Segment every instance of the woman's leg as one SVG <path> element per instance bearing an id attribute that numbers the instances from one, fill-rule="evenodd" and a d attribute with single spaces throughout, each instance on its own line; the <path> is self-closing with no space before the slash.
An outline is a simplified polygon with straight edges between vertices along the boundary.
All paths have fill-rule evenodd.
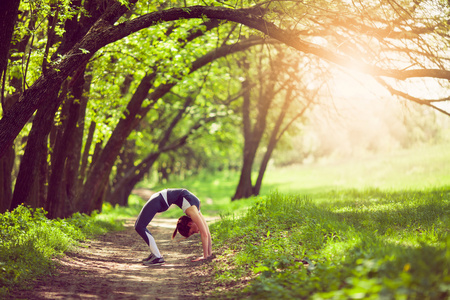
<path id="1" fill-rule="evenodd" d="M 161 200 L 164 201 L 161 195 L 158 193 L 152 196 L 146 204 L 145 204 L 136 220 L 135 227 L 136 232 L 141 236 L 150 248 L 151 253 L 152 253 L 157 257 L 162 257 L 156 244 L 155 240 L 147 228 L 147 226 L 154 217 L 156 213 L 161 212 L 168 208 L 163 208 L 161 204 Z"/>

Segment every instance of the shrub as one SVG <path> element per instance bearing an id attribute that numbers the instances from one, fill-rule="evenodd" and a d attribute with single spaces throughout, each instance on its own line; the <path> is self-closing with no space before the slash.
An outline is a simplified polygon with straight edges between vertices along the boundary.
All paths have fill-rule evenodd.
<path id="1" fill-rule="evenodd" d="M 53 269 L 52 257 L 62 254 L 80 241 L 92 236 L 109 230 L 121 228 L 121 224 L 110 218 L 100 217 L 95 213 L 91 216 L 77 213 L 71 218 L 50 220 L 46 218 L 46 212 L 40 208 L 36 209 L 21 205 L 11 212 L 0 213 L 0 296 L 7 294 L 10 288 L 20 285 L 42 275 L 51 273 Z"/>

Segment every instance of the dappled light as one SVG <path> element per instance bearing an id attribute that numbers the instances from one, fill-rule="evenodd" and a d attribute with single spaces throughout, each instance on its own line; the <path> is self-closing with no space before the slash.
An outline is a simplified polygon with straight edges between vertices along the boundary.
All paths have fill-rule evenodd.
<path id="1" fill-rule="evenodd" d="M 450 100 L 449 1 L 428 0 L 244 1 L 188 0 L 184 1 L 100 0 L 66 1 L 42 0 L 10 0 L 0 2 L 0 282 L 0 298 L 47 273 L 63 272 L 69 279 L 72 273 L 86 288 L 58 283 L 42 298 L 72 297 L 74 289 L 83 297 L 101 297 L 110 287 L 134 286 L 110 297 L 129 299 L 158 296 L 166 289 L 172 289 L 169 298 L 214 297 L 222 291 L 227 298 L 256 297 L 318 299 L 379 298 L 443 298 L 449 296 L 448 265 L 442 262 L 448 255 L 448 192 L 449 186 Z M 166 277 L 147 279 L 144 271 L 123 253 L 137 254 L 132 240 L 119 234 L 103 239 L 98 236 L 114 228 L 106 218 L 135 218 L 154 191 L 168 188 L 188 189 L 200 196 L 203 213 L 213 220 L 222 219 L 215 229 L 216 256 L 194 271 L 207 282 L 191 277 L 192 289 L 182 294 L 180 277 L 165 285 L 175 271 L 194 266 L 177 263 L 173 270 L 155 269 Z M 85 251 L 66 252 L 86 237 L 84 230 L 91 233 Z M 96 284 L 107 278 L 108 284 L 97 290 L 81 276 L 85 271 Z M 52 260 L 59 255 L 63 269 L 51 270 Z M 161 230 L 171 226 L 171 220 L 159 220 Z M 169 210 L 166 217 L 178 217 L 179 211 Z M 155 282 L 162 283 L 156 290 L 150 286 Z M 50 223 L 55 229 L 55 235 L 49 234 Z M 430 272 L 430 281 L 420 281 Z M 429 217 L 413 210 L 426 211 Z"/>

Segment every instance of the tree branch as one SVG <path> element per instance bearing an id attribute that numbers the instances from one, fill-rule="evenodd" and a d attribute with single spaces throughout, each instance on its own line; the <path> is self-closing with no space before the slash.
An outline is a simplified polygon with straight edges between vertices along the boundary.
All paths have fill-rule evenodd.
<path id="1" fill-rule="evenodd" d="M 213 19 L 220 19 L 240 23 L 263 33 L 282 42 L 291 47 L 302 52 L 315 55 L 331 62 L 347 68 L 353 68 L 352 66 L 358 65 L 357 70 L 374 76 L 383 76 L 390 77 L 401 80 L 414 77 L 432 77 L 446 79 L 450 80 L 450 71 L 438 69 L 427 69 L 407 70 L 385 69 L 363 63 L 353 58 L 336 53 L 316 44 L 305 41 L 299 38 L 295 30 L 289 30 L 280 28 L 273 23 L 267 21 L 263 18 L 265 11 L 261 8 L 230 9 L 222 7 L 193 6 L 185 8 L 175 8 L 159 12 L 150 13 L 129 21 L 120 24 L 109 29 L 104 41 L 108 43 L 113 42 L 141 29 L 154 25 L 160 22 L 172 21 L 185 18 L 185 19 L 200 18 L 207 17 Z"/>
<path id="2" fill-rule="evenodd" d="M 450 116 L 450 112 L 448 112 L 432 104 L 432 103 L 449 101 L 450 97 L 439 99 L 430 100 L 426 100 L 414 97 L 408 94 L 393 88 L 393 87 L 380 78 L 375 78 L 378 82 L 386 88 L 392 95 L 396 95 L 406 99 L 408 100 L 419 104 L 428 106 L 448 116 Z"/>

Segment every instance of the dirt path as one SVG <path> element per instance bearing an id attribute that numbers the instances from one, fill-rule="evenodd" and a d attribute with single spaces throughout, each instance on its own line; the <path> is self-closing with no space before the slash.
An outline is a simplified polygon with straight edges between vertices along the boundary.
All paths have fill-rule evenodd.
<path id="1" fill-rule="evenodd" d="M 13 299 L 204 299 L 209 278 L 205 269 L 206 262 L 191 262 L 192 258 L 200 256 L 202 252 L 199 235 L 195 235 L 188 239 L 177 242 L 171 241 L 171 236 L 176 223 L 176 219 L 164 219 L 157 216 L 150 224 L 149 229 L 156 239 L 158 246 L 166 261 L 166 265 L 149 267 L 142 265 L 141 260 L 149 254 L 148 247 L 134 230 L 134 219 L 126 220 L 124 231 L 108 233 L 93 240 L 87 241 L 78 249 L 69 253 L 59 260 L 58 275 L 39 279 L 32 290 L 14 292 Z"/>

